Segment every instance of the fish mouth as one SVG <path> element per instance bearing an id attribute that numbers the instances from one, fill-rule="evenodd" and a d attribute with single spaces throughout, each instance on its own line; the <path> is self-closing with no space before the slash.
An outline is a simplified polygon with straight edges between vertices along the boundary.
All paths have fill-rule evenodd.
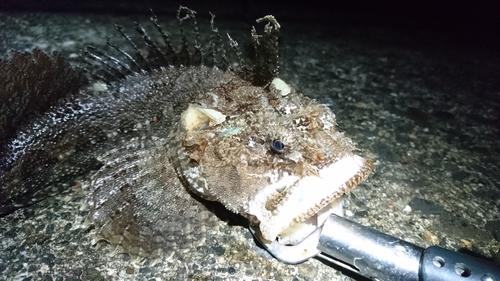
<path id="1" fill-rule="evenodd" d="M 365 179 L 373 169 L 373 164 L 371 160 L 366 160 L 358 155 L 352 155 L 344 157 L 320 170 L 318 175 L 308 176 L 301 178 L 291 175 L 284 176 L 278 181 L 261 190 L 247 206 L 247 213 L 256 219 L 254 225 L 259 238 L 264 243 L 278 243 L 282 245 L 298 245 L 318 229 L 322 227 L 331 212 L 343 216 L 342 200 L 341 196 Z"/>

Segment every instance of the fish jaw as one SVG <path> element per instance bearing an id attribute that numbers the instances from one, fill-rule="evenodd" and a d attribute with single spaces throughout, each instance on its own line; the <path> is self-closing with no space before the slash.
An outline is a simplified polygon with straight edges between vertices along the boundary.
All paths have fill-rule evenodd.
<path id="1" fill-rule="evenodd" d="M 371 160 L 366 160 L 359 156 L 354 155 L 345 157 L 334 163 L 320 170 L 318 175 L 313 175 L 300 178 L 290 175 L 286 175 L 276 182 L 262 189 L 253 199 L 248 201 L 243 211 L 251 217 L 258 223 L 262 236 L 265 240 L 272 241 L 278 239 L 287 244 L 299 242 L 317 228 L 322 226 L 329 213 L 333 212 L 338 214 L 342 214 L 341 196 L 365 179 L 371 171 L 373 167 Z"/>

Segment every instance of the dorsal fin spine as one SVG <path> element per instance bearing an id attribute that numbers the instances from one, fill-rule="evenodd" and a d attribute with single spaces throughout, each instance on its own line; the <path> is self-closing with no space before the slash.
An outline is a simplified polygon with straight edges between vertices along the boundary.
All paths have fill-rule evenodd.
<path id="1" fill-rule="evenodd" d="M 215 16 L 211 13 L 210 28 L 210 38 L 204 54 L 196 17 L 196 12 L 184 6 L 180 6 L 177 12 L 177 17 L 181 43 L 181 47 L 177 52 L 170 41 L 168 34 L 162 29 L 156 16 L 152 11 L 151 21 L 164 40 L 164 47 L 156 44 L 141 24 L 135 22 L 134 27 L 143 40 L 149 51 L 147 56 L 143 55 L 140 49 L 126 32 L 122 26 L 115 25 L 115 29 L 122 35 L 134 51 L 133 56 L 108 41 L 108 45 L 119 52 L 131 64 L 120 63 L 119 60 L 97 49 L 93 49 L 89 51 L 91 59 L 102 64 L 99 68 L 103 73 L 105 77 L 122 79 L 129 75 L 137 72 L 146 73 L 164 67 L 175 67 L 204 65 L 235 72 L 244 79 L 260 86 L 268 84 L 272 79 L 278 75 L 278 33 L 280 26 L 274 17 L 270 15 L 257 19 L 257 23 L 265 23 L 263 34 L 258 34 L 256 29 L 252 26 L 251 37 L 255 53 L 250 64 L 246 63 L 239 46 L 238 42 L 228 35 L 229 45 L 234 52 L 239 66 L 235 68 L 231 64 L 227 56 L 225 47 L 219 32 L 214 23 Z M 190 22 L 193 26 L 191 33 L 186 35 L 185 28 L 186 21 Z M 194 35 L 194 42 L 188 43 L 188 35 Z"/>

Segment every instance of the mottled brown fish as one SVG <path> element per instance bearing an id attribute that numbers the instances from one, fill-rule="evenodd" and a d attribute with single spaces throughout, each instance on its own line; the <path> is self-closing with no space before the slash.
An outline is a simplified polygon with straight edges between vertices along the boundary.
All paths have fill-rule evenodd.
<path id="1" fill-rule="evenodd" d="M 242 56 L 235 41 L 229 38 L 229 44 L 238 56 L 236 64 L 229 59 L 212 19 L 210 43 L 203 47 L 195 26 L 194 45 L 191 49 L 181 28 L 182 46 L 177 52 L 154 16 L 153 22 L 164 39 L 164 47 L 155 43 L 140 25 L 135 28 L 143 36 L 148 52 L 147 56 L 131 41 L 122 28 L 118 28 L 136 52 L 132 56 L 111 44 L 124 58 L 118 59 L 96 48 L 89 47 L 87 57 L 95 70 L 90 82 L 56 55 L 51 58 L 36 50 L 31 59 L 16 53 L 12 61 L 1 65 L 2 122 L 0 193 L 1 215 L 6 215 L 20 207 L 29 205 L 60 191 L 80 177 L 92 172 L 91 190 L 87 202 L 90 208 L 89 218 L 102 238 L 134 255 L 147 256 L 168 250 L 176 236 L 188 241 L 203 240 L 203 230 L 215 224 L 218 218 L 207 211 L 202 199 L 220 202 L 229 210 L 246 218 L 259 229 L 263 239 L 288 244 L 295 244 L 322 224 L 331 211 L 341 212 L 341 203 L 338 198 L 366 178 L 373 168 L 372 162 L 352 153 L 356 150 L 352 140 L 336 130 L 336 116 L 329 108 L 301 94 L 278 78 L 277 33 L 280 27 L 274 17 L 268 15 L 257 22 L 266 22 L 263 35 L 251 30 L 255 54 L 250 62 Z M 195 12 L 181 6 L 178 16 L 181 27 L 188 20 L 196 26 Z M 39 96 L 48 97 L 46 103 L 36 103 Z"/>

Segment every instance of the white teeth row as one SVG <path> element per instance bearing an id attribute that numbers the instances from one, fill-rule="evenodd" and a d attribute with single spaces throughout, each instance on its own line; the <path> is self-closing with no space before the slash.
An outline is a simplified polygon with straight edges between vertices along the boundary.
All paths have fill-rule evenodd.
<path id="1" fill-rule="evenodd" d="M 318 213 L 307 220 L 301 223 L 295 224 L 283 230 L 278 236 L 278 242 L 283 245 L 294 245 L 301 242 L 315 230 L 323 225 L 330 214 L 333 213 L 343 217 L 343 198 L 338 198 L 330 204 L 319 211 Z"/>
<path id="2" fill-rule="evenodd" d="M 249 202 L 248 209 L 248 213 L 257 217 L 260 221 L 260 227 L 263 237 L 267 240 L 273 241 L 281 233 L 285 235 L 293 235 L 304 236 L 297 231 L 293 229 L 288 229 L 293 220 L 305 215 L 309 210 L 316 207 L 326 198 L 331 198 L 336 195 L 340 196 L 346 189 L 345 183 L 360 171 L 364 164 L 364 159 L 355 155 L 346 157 L 319 171 L 319 176 L 309 176 L 302 178 L 292 175 L 283 176 L 278 179 L 259 192 L 255 198 Z M 334 210 L 331 210 L 331 206 L 327 206 L 317 214 L 316 222 L 311 225 L 312 229 L 322 225 L 328 214 L 334 211 L 342 215 L 342 206 L 340 202 L 336 205 Z M 265 208 L 267 201 L 276 196 L 276 192 L 280 192 L 285 189 L 290 189 L 285 198 L 282 198 L 278 208 L 275 210 L 269 210 Z M 291 231 L 289 232 L 283 233 L 284 230 Z"/>

